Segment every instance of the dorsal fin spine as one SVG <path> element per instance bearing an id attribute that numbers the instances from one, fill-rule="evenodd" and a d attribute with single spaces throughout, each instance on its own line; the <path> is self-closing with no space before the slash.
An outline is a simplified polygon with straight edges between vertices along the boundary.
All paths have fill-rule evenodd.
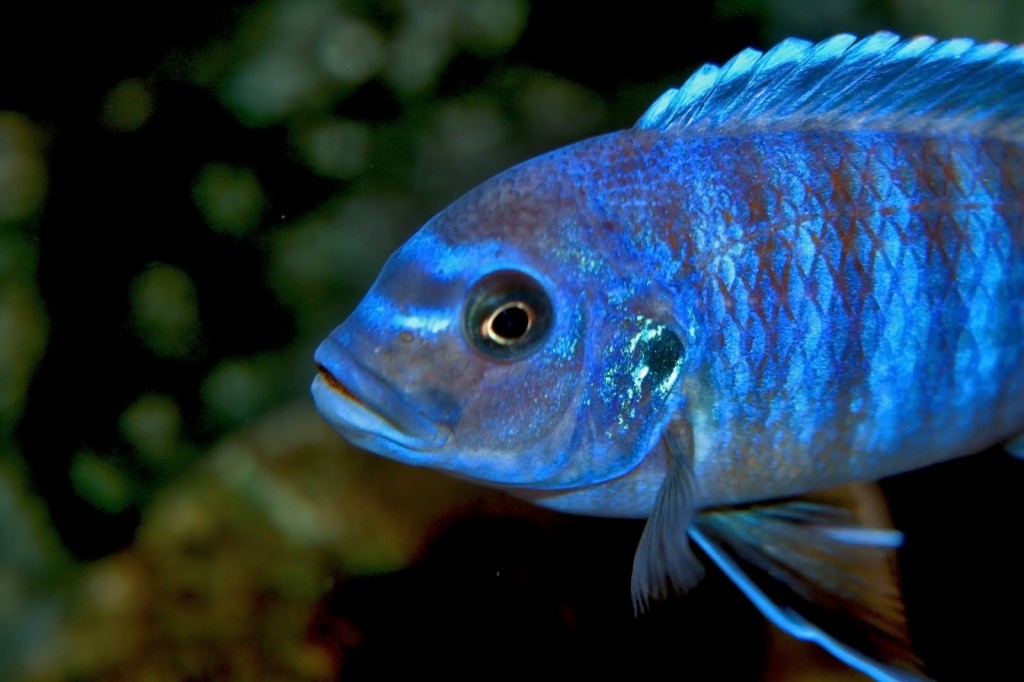
<path id="1" fill-rule="evenodd" d="M 752 49 L 742 51 L 721 67 L 706 64 L 678 89 L 671 89 L 661 96 L 637 122 L 636 128 L 697 135 L 809 129 L 868 130 L 989 137 L 1024 142 L 1024 47 L 998 43 L 978 43 L 966 38 L 941 41 L 924 35 L 903 41 L 892 33 L 880 32 L 860 40 L 843 33 L 816 44 L 789 38 L 764 54 Z"/>

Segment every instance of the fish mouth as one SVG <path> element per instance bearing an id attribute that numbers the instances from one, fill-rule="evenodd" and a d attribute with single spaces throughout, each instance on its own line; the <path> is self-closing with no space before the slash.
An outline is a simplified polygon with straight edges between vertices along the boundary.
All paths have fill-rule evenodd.
<path id="1" fill-rule="evenodd" d="M 316 353 L 317 375 L 312 384 L 312 393 L 318 409 L 336 429 L 354 443 L 372 450 L 381 450 L 373 444 L 381 438 L 402 448 L 421 452 L 439 449 L 447 442 L 450 433 L 448 428 L 425 417 L 405 396 L 387 381 L 362 364 L 341 344 L 329 339 L 321 344 Z M 394 448 L 385 447 L 389 452 Z"/>

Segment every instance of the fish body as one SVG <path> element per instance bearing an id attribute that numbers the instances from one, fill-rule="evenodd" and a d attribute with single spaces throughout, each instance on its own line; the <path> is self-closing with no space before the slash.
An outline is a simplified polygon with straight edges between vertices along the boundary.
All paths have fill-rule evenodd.
<path id="1" fill-rule="evenodd" d="M 773 621 L 881 680 L 921 673 L 907 646 L 898 595 L 885 569 L 900 536 L 857 515 L 859 494 L 840 494 L 842 501 L 767 501 L 894 474 L 974 452 L 1024 433 L 1024 49 L 969 41 L 909 40 L 883 33 L 859 41 L 843 35 L 816 45 L 790 39 L 764 55 L 750 49 L 722 67 L 707 66 L 656 102 L 634 128 L 587 140 L 524 163 L 482 184 L 432 219 L 391 258 L 361 305 L 318 349 L 314 398 L 326 418 L 350 441 L 381 454 L 494 485 L 551 508 L 580 513 L 649 518 L 633 567 L 637 603 L 696 582 L 701 571 L 686 542 L 689 533 Z M 869 636 L 835 628 L 807 596 L 809 584 L 837 610 L 877 622 Z M 765 576 L 783 584 L 792 605 L 764 588 Z"/>
<path id="2" fill-rule="evenodd" d="M 683 410 L 693 425 L 700 507 L 732 504 L 879 477 L 980 450 L 1020 433 L 1024 419 L 1024 150 L 1019 145 L 882 133 L 787 132 L 720 138 L 677 136 L 632 130 L 570 149 L 517 171 L 551 178 L 555 167 L 571 169 L 569 185 L 578 188 L 579 248 L 560 267 L 582 273 L 593 253 L 606 253 L 608 272 L 587 288 L 587 301 L 595 308 L 622 308 L 616 297 L 632 301 L 634 319 L 671 321 L 686 350 L 681 398 L 665 411 Z M 628 394 L 594 402 L 610 440 L 622 438 L 615 426 L 630 423 Z M 603 496 L 586 512 L 647 516 L 655 497 L 649 486 L 643 500 L 614 495 L 623 508 Z M 625 367 L 632 367 L 626 350 L 643 327 L 615 321 L 622 334 L 597 346 Z M 578 490 L 547 501 L 568 510 L 587 501 Z M 623 177 L 649 191 L 626 202 L 620 195 Z M 515 172 L 502 181 L 521 183 Z"/>

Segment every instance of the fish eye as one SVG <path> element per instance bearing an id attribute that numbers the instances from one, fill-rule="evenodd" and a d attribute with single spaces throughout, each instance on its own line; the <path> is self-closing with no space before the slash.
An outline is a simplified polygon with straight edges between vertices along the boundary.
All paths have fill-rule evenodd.
<path id="1" fill-rule="evenodd" d="M 550 328 L 552 319 L 550 300 L 541 285 L 531 277 L 521 272 L 512 270 L 503 270 L 488 274 L 472 286 L 468 296 L 463 319 L 464 335 L 478 351 L 494 359 L 505 360 L 515 360 L 523 357 L 539 347 Z"/>

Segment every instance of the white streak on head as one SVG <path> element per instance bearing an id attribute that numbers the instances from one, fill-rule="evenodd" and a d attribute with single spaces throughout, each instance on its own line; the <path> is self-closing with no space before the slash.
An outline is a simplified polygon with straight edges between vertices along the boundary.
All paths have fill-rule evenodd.
<path id="1" fill-rule="evenodd" d="M 401 313 L 395 313 L 392 317 L 393 324 L 402 330 L 418 333 L 438 334 L 448 329 L 453 321 L 448 312 L 426 310 L 409 314 Z"/>

